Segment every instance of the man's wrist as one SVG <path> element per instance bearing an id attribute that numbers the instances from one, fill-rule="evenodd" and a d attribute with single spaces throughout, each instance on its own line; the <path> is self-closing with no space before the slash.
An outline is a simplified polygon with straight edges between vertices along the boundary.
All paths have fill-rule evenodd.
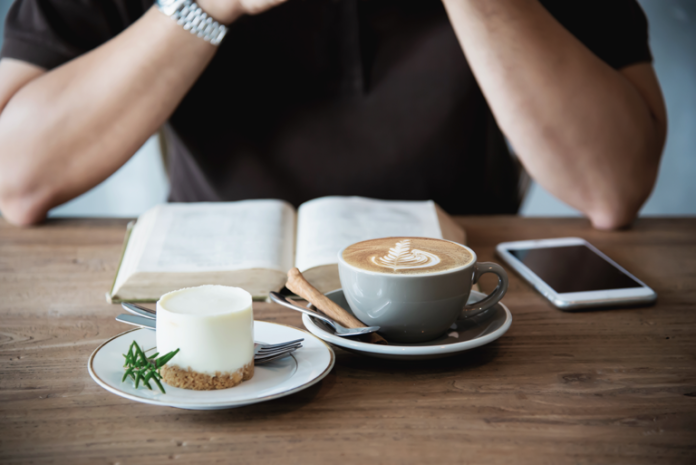
<path id="1" fill-rule="evenodd" d="M 238 18 L 244 14 L 238 1 L 234 0 L 199 0 L 197 3 L 206 13 L 216 21 L 221 24 L 228 26 Z M 230 5 L 234 5 L 231 8 Z"/>

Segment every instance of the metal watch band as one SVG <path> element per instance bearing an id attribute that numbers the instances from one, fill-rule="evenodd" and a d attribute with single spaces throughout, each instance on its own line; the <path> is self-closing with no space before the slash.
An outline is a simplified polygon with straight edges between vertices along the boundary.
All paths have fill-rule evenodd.
<path id="1" fill-rule="evenodd" d="M 176 20 L 185 29 L 209 42 L 214 45 L 219 45 L 227 31 L 227 27 L 215 21 L 209 16 L 192 0 L 156 0 L 156 4 L 160 11 Z"/>

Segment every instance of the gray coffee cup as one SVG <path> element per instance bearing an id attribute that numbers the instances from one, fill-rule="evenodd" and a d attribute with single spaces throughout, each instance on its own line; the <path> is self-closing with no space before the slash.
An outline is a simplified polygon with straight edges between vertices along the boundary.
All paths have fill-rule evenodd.
<path id="1" fill-rule="evenodd" d="M 356 267 L 343 260 L 343 248 L 338 255 L 338 269 L 343 292 L 355 316 L 368 326 L 376 325 L 381 327 L 380 333 L 389 341 L 414 343 L 432 340 L 444 334 L 464 311 L 474 314 L 487 309 L 498 303 L 507 291 L 508 279 L 505 270 L 495 263 L 478 262 L 474 250 L 457 243 L 474 258 L 464 266 L 439 272 L 418 274 L 396 274 L 375 272 Z M 484 273 L 495 273 L 498 277 L 498 284 L 494 291 L 481 301 L 470 305 L 466 305 L 472 286 Z"/>

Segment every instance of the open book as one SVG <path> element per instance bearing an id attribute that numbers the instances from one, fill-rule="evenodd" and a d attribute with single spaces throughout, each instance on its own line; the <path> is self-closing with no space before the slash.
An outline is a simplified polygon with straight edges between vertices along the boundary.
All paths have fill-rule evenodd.
<path id="1" fill-rule="evenodd" d="M 433 201 L 386 201 L 355 197 L 322 197 L 302 204 L 297 212 L 288 203 L 278 200 L 255 200 L 215 203 L 176 203 L 159 205 L 140 216 L 135 224 L 129 224 L 120 264 L 111 290 L 106 297 L 111 302 L 129 301 L 149 302 L 158 300 L 161 295 L 172 290 L 205 284 L 221 284 L 242 287 L 258 299 L 284 287 L 288 270 L 296 266 L 318 290 L 325 292 L 340 288 L 336 255 L 341 249 L 353 243 L 373 238 L 393 236 L 413 236 L 442 238 L 461 243 L 465 243 L 465 232 Z"/>

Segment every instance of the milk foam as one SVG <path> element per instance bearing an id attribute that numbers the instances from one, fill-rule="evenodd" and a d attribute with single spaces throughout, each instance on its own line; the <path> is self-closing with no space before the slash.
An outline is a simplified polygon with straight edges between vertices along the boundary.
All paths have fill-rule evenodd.
<path id="1" fill-rule="evenodd" d="M 377 265 L 395 270 L 425 268 L 437 265 L 441 260 L 437 255 L 424 251 L 416 249 L 411 249 L 411 244 L 410 240 L 406 239 L 396 243 L 394 247 L 390 248 L 388 254 L 382 257 L 374 256 L 370 259 Z"/>
<path id="2" fill-rule="evenodd" d="M 453 242 L 440 239 L 402 236 L 403 237 L 389 237 L 373 239 L 355 243 L 343 250 L 341 257 L 348 264 L 366 271 L 390 274 L 415 275 L 437 273 L 468 265 L 473 259 L 473 255 L 465 247 Z"/>

